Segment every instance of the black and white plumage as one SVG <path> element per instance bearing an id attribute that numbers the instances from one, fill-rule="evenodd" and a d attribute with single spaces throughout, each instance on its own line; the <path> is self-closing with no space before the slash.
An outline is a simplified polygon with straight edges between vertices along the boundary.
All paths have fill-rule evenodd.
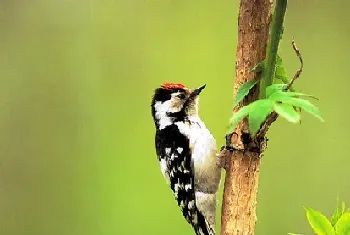
<path id="1" fill-rule="evenodd" d="M 185 219 L 191 224 L 198 235 L 215 235 L 216 194 L 220 182 L 221 172 L 216 154 L 216 143 L 214 138 L 201 120 L 198 115 L 198 95 L 205 86 L 192 90 L 187 88 L 180 84 L 167 83 L 156 89 L 152 102 L 152 114 L 156 128 L 156 135 L 155 139 L 156 151 L 162 172 L 170 186 Z"/>

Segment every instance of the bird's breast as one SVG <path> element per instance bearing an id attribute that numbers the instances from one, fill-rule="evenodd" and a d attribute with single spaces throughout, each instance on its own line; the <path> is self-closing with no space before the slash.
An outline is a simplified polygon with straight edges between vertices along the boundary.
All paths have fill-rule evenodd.
<path id="1" fill-rule="evenodd" d="M 191 154 L 193 164 L 195 172 L 195 184 L 199 186 L 199 187 L 204 186 L 209 188 L 202 190 L 209 190 L 207 191 L 217 190 L 217 186 L 220 180 L 220 176 L 221 172 L 220 169 L 217 165 L 216 152 L 216 142 L 214 138 L 203 122 L 198 118 L 197 119 L 193 119 L 188 122 L 183 122 L 178 125 L 180 132 L 186 136 L 189 140 L 190 144 Z"/>

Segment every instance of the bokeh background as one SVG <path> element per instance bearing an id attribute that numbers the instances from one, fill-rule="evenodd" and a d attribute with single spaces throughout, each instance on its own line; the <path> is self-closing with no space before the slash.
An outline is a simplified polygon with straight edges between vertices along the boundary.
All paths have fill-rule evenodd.
<path id="1" fill-rule="evenodd" d="M 201 96 L 200 115 L 217 139 L 218 146 L 223 145 L 223 137 L 232 106 L 232 93 L 237 33 L 238 1 L 160 0 L 46 0 L 14 1 L 0 0 L 0 235 L 92 235 L 193 234 L 192 230 L 183 219 L 161 174 L 154 150 L 154 125 L 151 118 L 150 103 L 153 90 L 160 84 L 167 81 L 180 82 L 192 87 L 207 83 L 207 88 Z M 304 73 L 296 85 L 299 90 L 317 96 L 320 100 L 315 102 L 320 108 L 326 121 L 322 123 L 305 113 L 302 125 L 295 125 L 279 119 L 269 133 L 269 147 L 263 160 L 259 190 L 256 234 L 285 234 L 289 232 L 312 234 L 304 214 L 303 206 L 313 207 L 329 215 L 335 206 L 337 197 L 350 205 L 349 138 L 350 124 L 349 97 L 350 75 L 349 64 L 350 46 L 349 1 L 290 0 L 286 20 L 284 37 L 280 50 L 290 77 L 299 65 L 290 43 L 294 37 L 305 59 Z"/>

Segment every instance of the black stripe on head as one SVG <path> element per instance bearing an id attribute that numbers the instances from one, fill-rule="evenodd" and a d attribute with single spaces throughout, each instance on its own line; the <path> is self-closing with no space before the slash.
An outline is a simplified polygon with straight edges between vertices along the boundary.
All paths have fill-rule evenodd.
<path id="1" fill-rule="evenodd" d="M 153 106 L 156 101 L 160 101 L 163 102 L 171 99 L 171 94 L 174 93 L 178 92 L 180 91 L 185 92 L 185 90 L 180 88 L 172 89 L 157 88 L 154 93 L 154 95 L 152 100 L 152 104 Z"/>

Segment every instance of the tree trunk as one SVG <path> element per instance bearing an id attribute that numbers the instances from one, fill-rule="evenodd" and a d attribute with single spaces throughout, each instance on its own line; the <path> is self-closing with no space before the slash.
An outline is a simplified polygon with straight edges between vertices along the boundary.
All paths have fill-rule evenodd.
<path id="1" fill-rule="evenodd" d="M 239 150 L 234 150 L 233 155 L 227 164 L 222 212 L 221 235 L 253 235 L 256 221 L 256 204 L 260 164 L 260 160 L 265 149 L 266 141 L 264 137 L 258 139 L 250 137 L 247 120 L 245 118 L 238 126 L 234 134 L 231 139 L 232 144 Z M 236 60 L 236 77 L 233 92 L 233 96 L 235 96 L 239 87 L 244 83 L 250 80 L 257 78 L 260 74 L 250 72 L 254 66 L 265 58 L 267 44 L 269 33 L 269 27 L 271 16 L 272 0 L 241 0 L 240 5 L 238 24 L 238 42 Z M 259 92 L 258 87 L 252 90 L 242 103 L 245 105 L 255 100 L 259 97 Z"/>

